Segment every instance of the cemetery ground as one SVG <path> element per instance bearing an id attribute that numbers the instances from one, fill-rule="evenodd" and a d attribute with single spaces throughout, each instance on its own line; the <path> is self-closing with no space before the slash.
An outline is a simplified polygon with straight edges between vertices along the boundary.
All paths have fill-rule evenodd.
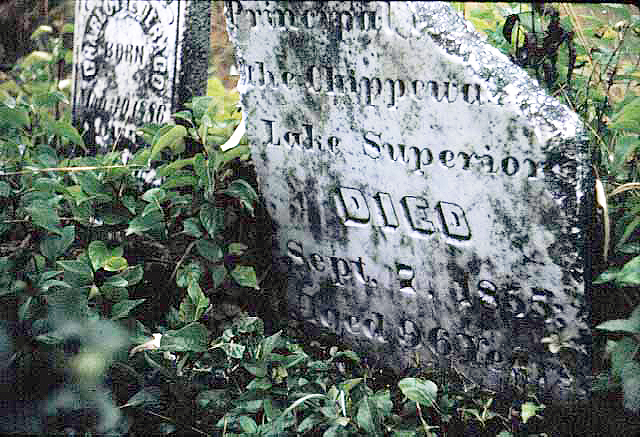
<path id="1" fill-rule="evenodd" d="M 454 368 L 434 369 L 417 360 L 403 375 L 383 368 L 348 349 L 331 333 L 309 336 L 303 323 L 289 320 L 283 280 L 271 260 L 274 227 L 258 187 L 247 141 L 239 132 L 238 94 L 227 77 L 210 76 L 206 96 L 196 96 L 167 123 L 138 126 L 147 146 L 128 154 L 114 148 L 96 153 L 70 121 L 71 26 L 60 19 L 34 30 L 34 49 L 0 76 L 0 383 L 0 430 L 4 433 L 74 433 L 152 435 L 503 435 L 636 435 L 640 427 L 640 364 L 637 357 L 640 314 L 640 224 L 638 188 L 640 20 L 637 9 L 624 6 L 559 6 L 561 28 L 574 32 L 573 47 L 563 43 L 551 54 L 537 51 L 529 32 L 528 55 L 522 48 L 533 21 L 542 33 L 552 20 L 527 5 L 496 5 L 480 8 L 457 6 L 498 48 L 518 59 L 549 91 L 579 113 L 589 129 L 592 160 L 598 179 L 592 224 L 591 254 L 594 283 L 591 291 L 594 374 L 589 401 L 555 404 L 539 397 L 530 385 L 497 393 L 483 388 Z M 571 351 L 558 336 L 545 339 L 548 349 L 571 365 Z M 151 165 L 161 183 L 143 180 Z"/>

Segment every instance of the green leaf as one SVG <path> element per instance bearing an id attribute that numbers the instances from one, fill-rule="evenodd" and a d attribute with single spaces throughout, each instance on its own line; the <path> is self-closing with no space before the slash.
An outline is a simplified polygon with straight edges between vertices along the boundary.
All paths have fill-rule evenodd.
<path id="1" fill-rule="evenodd" d="M 262 340 L 261 345 L 262 349 L 260 357 L 263 360 L 268 360 L 269 356 L 274 348 L 280 345 L 281 341 L 281 331 L 279 331 L 274 334 Z"/>
<path id="2" fill-rule="evenodd" d="M 437 385 L 429 380 L 424 381 L 416 378 L 403 378 L 398 384 L 399 387 L 404 395 L 409 399 L 419 403 L 424 406 L 429 407 L 433 405 L 437 397 Z"/>
<path id="3" fill-rule="evenodd" d="M 249 390 L 260 390 L 265 391 L 271 389 L 273 385 L 269 379 L 270 378 L 254 378 L 248 385 L 247 383 L 246 389 Z"/>
<path id="4" fill-rule="evenodd" d="M 214 287 L 215 288 L 219 287 L 223 282 L 227 274 L 227 271 L 224 265 L 214 265 L 216 266 L 212 266 L 210 270 L 213 283 Z"/>
<path id="5" fill-rule="evenodd" d="M 242 255 L 248 248 L 248 246 L 244 244 L 240 243 L 230 243 L 228 247 L 228 253 L 231 255 Z"/>
<path id="6" fill-rule="evenodd" d="M 199 180 L 199 186 L 206 187 L 210 186 L 209 176 L 207 170 L 207 161 L 202 153 L 199 153 L 194 156 L 194 160 L 193 167 L 194 165 L 194 170 Z"/>
<path id="7" fill-rule="evenodd" d="M 0 181 L 0 197 L 8 197 L 10 196 L 12 191 L 10 185 L 7 183 L 3 181 Z"/>
<path id="8" fill-rule="evenodd" d="M 71 285 L 63 281 L 52 279 L 42 283 L 40 286 L 43 292 L 47 292 L 48 289 L 52 287 L 58 287 L 71 288 Z"/>
<path id="9" fill-rule="evenodd" d="M 59 91 L 53 91 L 40 94 L 34 95 L 32 99 L 32 103 L 36 106 L 40 107 L 53 108 L 59 103 L 70 104 L 65 94 Z"/>
<path id="10" fill-rule="evenodd" d="M 127 260 L 125 258 L 121 257 L 114 256 L 109 258 L 105 261 L 103 266 L 104 270 L 112 272 L 116 272 L 121 271 L 127 268 L 128 266 Z"/>
<path id="11" fill-rule="evenodd" d="M 340 357 L 345 357 L 355 362 L 356 363 L 360 363 L 361 361 L 359 356 L 353 351 L 349 350 L 344 350 L 346 351 L 341 351 L 336 353 L 332 358 L 332 360 L 335 359 L 342 358 Z"/>
<path id="12" fill-rule="evenodd" d="M 153 390 L 157 387 L 152 386 L 146 387 L 139 391 L 134 395 L 123 405 L 118 408 L 132 407 L 141 406 L 147 406 L 156 405 L 159 401 L 160 397 L 159 396 L 158 390 Z"/>
<path id="13" fill-rule="evenodd" d="M 536 415 L 538 411 L 546 408 L 542 405 L 538 405 L 532 402 L 526 402 L 522 404 L 522 410 L 521 414 L 523 423 L 527 423 L 528 420 Z"/>
<path id="14" fill-rule="evenodd" d="M 73 173 L 73 176 L 78 183 L 82 188 L 82 190 L 88 194 L 108 201 L 112 200 L 111 196 L 107 195 L 108 190 L 105 186 L 92 171 L 78 171 Z"/>
<path id="15" fill-rule="evenodd" d="M 85 145 L 82 138 L 78 132 L 75 127 L 68 123 L 60 120 L 48 120 L 44 123 L 48 129 L 51 133 L 60 137 L 61 138 L 66 139 L 75 144 L 80 146 L 85 150 Z"/>
<path id="16" fill-rule="evenodd" d="M 117 275 L 111 276 L 105 279 L 104 284 L 105 285 L 115 287 L 127 287 L 128 283 L 125 278 L 123 278 L 121 274 Z"/>
<path id="17" fill-rule="evenodd" d="M 225 152 L 236 147 L 240 142 L 244 136 L 246 129 L 246 125 L 244 117 L 236 128 L 231 136 L 224 144 L 219 147 L 224 152 Z"/>
<path id="18" fill-rule="evenodd" d="M 204 313 L 208 307 L 210 302 L 209 298 L 205 296 L 197 282 L 191 281 L 188 286 L 188 294 L 192 302 L 195 307 L 195 312 L 193 318 L 194 321 L 198 320 Z"/>
<path id="19" fill-rule="evenodd" d="M 187 131 L 185 127 L 180 125 L 174 125 L 154 142 L 149 160 L 149 164 L 158 157 L 162 150 L 169 147 L 178 153 L 184 150 L 184 139 L 187 135 Z"/>
<path id="20" fill-rule="evenodd" d="M 622 377 L 623 370 L 626 365 L 634 360 L 634 357 L 637 353 L 640 346 L 637 341 L 630 337 L 624 337 L 616 342 L 611 352 L 611 369 L 612 375 L 616 378 Z"/>
<path id="21" fill-rule="evenodd" d="M 251 418 L 247 416 L 241 416 L 237 418 L 237 420 L 241 427 L 243 431 L 244 432 L 250 434 L 257 433 L 258 429 L 256 422 Z"/>
<path id="22" fill-rule="evenodd" d="M 169 330 L 161 337 L 161 349 L 174 352 L 186 352 L 190 351 L 197 352 L 204 352 L 207 350 L 208 338 L 208 333 L 205 327 L 201 324 L 197 322 L 193 322 L 178 330 Z"/>
<path id="23" fill-rule="evenodd" d="M 182 159 L 174 161 L 160 167 L 156 170 L 158 177 L 164 177 L 170 175 L 179 170 L 189 165 L 194 165 L 194 157 L 190 158 Z"/>
<path id="24" fill-rule="evenodd" d="M 178 270 L 176 277 L 176 282 L 179 287 L 185 287 L 191 282 L 198 282 L 203 272 L 202 267 L 199 263 L 195 262 L 191 262 L 186 266 Z"/>
<path id="25" fill-rule="evenodd" d="M 318 393 L 311 393 L 313 394 L 308 394 L 298 399 L 285 409 L 280 416 L 280 418 L 284 418 L 288 414 L 300 405 L 308 400 L 317 398 L 328 399 L 326 395 Z M 329 417 L 335 417 L 335 411 L 336 410 L 332 409 L 326 412 L 334 413 Z"/>
<path id="26" fill-rule="evenodd" d="M 29 296 L 19 305 L 18 312 L 18 317 L 20 321 L 24 321 L 28 319 L 32 318 L 33 314 L 32 301 L 33 303 L 33 296 Z"/>
<path id="27" fill-rule="evenodd" d="M 417 435 L 416 431 L 410 430 L 394 430 L 392 436 L 393 437 L 413 437 L 417 436 Z"/>
<path id="28" fill-rule="evenodd" d="M 93 241 L 89 244 L 88 251 L 88 255 L 94 270 L 100 269 L 111 255 L 111 252 L 103 241 Z"/>
<path id="29" fill-rule="evenodd" d="M 124 195 L 126 196 L 122 196 L 121 200 L 123 205 L 124 205 L 131 214 L 135 214 L 136 212 L 136 204 L 135 200 L 132 196 Z"/>
<path id="30" fill-rule="evenodd" d="M 144 271 L 142 265 L 137 265 L 139 266 L 129 267 L 117 276 L 119 276 L 127 282 L 127 286 L 135 285 L 142 280 Z"/>
<path id="31" fill-rule="evenodd" d="M 622 385 L 624 396 L 624 407 L 629 410 L 635 413 L 640 409 L 640 364 L 635 361 L 631 361 L 626 364 L 622 370 Z"/>
<path id="32" fill-rule="evenodd" d="M 137 216 L 130 222 L 125 234 L 128 236 L 133 233 L 141 235 L 143 232 L 160 227 L 161 227 L 164 220 L 164 217 L 161 211 L 156 209 L 152 211 L 145 215 Z"/>
<path id="33" fill-rule="evenodd" d="M 261 337 L 264 333 L 264 322 L 258 317 L 245 317 L 238 320 L 236 319 L 234 322 L 234 327 L 238 333 L 245 334 L 255 334 Z"/>
<path id="34" fill-rule="evenodd" d="M 217 347 L 223 350 L 229 357 L 237 359 L 241 359 L 243 358 L 246 347 L 243 345 L 232 342 L 227 343 L 220 343 L 213 346 L 213 347 Z"/>
<path id="35" fill-rule="evenodd" d="M 196 247 L 200 255 L 212 262 L 220 261 L 223 257 L 223 253 L 221 248 L 216 244 L 212 241 L 204 239 L 200 239 L 196 241 Z"/>
<path id="36" fill-rule="evenodd" d="M 0 103 L 0 127 L 2 124 L 6 124 L 11 127 L 18 129 L 29 126 L 31 122 L 27 111 L 21 108 L 13 108 L 9 107 L 2 103 Z"/>
<path id="37" fill-rule="evenodd" d="M 182 187 L 197 187 L 198 180 L 193 175 L 189 174 L 173 174 L 163 183 L 161 187 L 167 190 Z"/>
<path id="38" fill-rule="evenodd" d="M 616 280 L 620 285 L 627 286 L 636 286 L 640 285 L 640 255 L 635 257 L 626 263 L 618 274 Z"/>
<path id="39" fill-rule="evenodd" d="M 386 390 L 381 390 L 375 393 L 373 397 L 369 397 L 375 404 L 377 409 L 381 412 L 384 417 L 389 416 L 393 407 L 393 403 L 391 399 L 391 395 L 389 389 L 384 389 Z"/>
<path id="40" fill-rule="evenodd" d="M 40 25 L 32 34 L 30 38 L 31 38 L 31 40 L 35 41 L 43 35 L 48 34 L 52 34 L 54 29 L 50 26 L 46 25 Z"/>
<path id="41" fill-rule="evenodd" d="M 59 224 L 59 218 L 56 209 L 51 207 L 48 203 L 42 200 L 34 200 L 26 209 L 31 217 L 33 223 L 59 235 L 62 235 L 62 230 Z"/>
<path id="42" fill-rule="evenodd" d="M 65 271 L 71 273 L 89 278 L 91 281 L 93 278 L 93 272 L 87 262 L 83 260 L 61 260 L 56 263 L 61 266 Z"/>
<path id="43" fill-rule="evenodd" d="M 187 323 L 198 320 L 195 317 L 195 313 L 196 311 L 195 306 L 188 296 L 185 296 L 180 303 L 178 312 L 177 316 L 178 318 L 177 320 L 182 323 Z"/>
<path id="44" fill-rule="evenodd" d="M 210 107 L 215 109 L 216 105 L 216 98 L 209 96 L 199 96 L 193 98 L 190 103 L 184 105 L 192 110 L 194 119 L 199 122 L 205 113 L 208 112 Z"/>
<path id="45" fill-rule="evenodd" d="M 360 402 L 359 405 L 356 417 L 356 422 L 366 433 L 371 434 L 375 433 L 376 427 L 373 418 L 371 407 L 369 402 L 369 398 L 365 396 Z"/>
<path id="46" fill-rule="evenodd" d="M 254 189 L 245 180 L 241 179 L 236 179 L 224 190 L 221 192 L 238 199 L 245 208 L 253 215 L 253 206 L 256 201 L 258 196 Z"/>
<path id="47" fill-rule="evenodd" d="M 73 243 L 75 239 L 75 226 L 72 225 L 62 228 L 60 236 L 49 236 L 43 240 L 40 246 L 41 252 L 48 260 L 53 261 L 58 257 L 64 254 L 64 253 Z"/>
<path id="48" fill-rule="evenodd" d="M 99 289 L 100 294 L 105 298 L 113 302 L 118 302 L 129 298 L 129 294 L 127 288 L 123 287 L 118 287 L 107 284 L 103 284 Z"/>
<path id="49" fill-rule="evenodd" d="M 258 378 L 264 378 L 267 374 L 267 370 L 266 363 L 262 362 L 256 363 L 251 363 L 245 362 L 242 366 L 251 374 Z M 239 359 L 242 358 L 242 354 L 238 357 L 234 357 Z"/>
<path id="50" fill-rule="evenodd" d="M 600 324 L 595 328 L 601 330 L 617 332 L 640 333 L 640 319 L 618 319 L 614 320 L 610 320 Z"/>
<path id="51" fill-rule="evenodd" d="M 194 218 L 188 218 L 183 221 L 183 232 L 188 235 L 197 238 L 201 238 L 203 234 L 202 233 L 199 227 L 199 221 Z"/>
<path id="52" fill-rule="evenodd" d="M 250 288 L 259 289 L 257 282 L 256 274 L 254 268 L 250 266 L 242 266 L 238 265 L 231 271 L 231 275 L 234 280 L 241 286 Z"/>
<path id="53" fill-rule="evenodd" d="M 640 97 L 637 97 L 627 104 L 614 116 L 612 122 L 608 124 L 610 129 L 626 129 L 636 133 L 640 133 Z"/>
<path id="54" fill-rule="evenodd" d="M 206 203 L 201 206 L 199 214 L 200 221 L 211 238 L 215 238 L 223 229 L 224 225 L 224 210 Z"/>
<path id="55" fill-rule="evenodd" d="M 323 418 L 318 415 L 313 414 L 308 416 L 301 422 L 297 429 L 298 435 L 301 435 L 310 430 L 315 426 L 323 422 L 324 422 Z"/>
<path id="56" fill-rule="evenodd" d="M 147 299 L 140 299 L 130 300 L 126 299 L 128 300 L 123 300 L 113 305 L 112 310 L 112 314 L 111 319 L 114 320 L 120 319 L 128 316 L 129 312 L 142 303 Z"/>
<path id="57" fill-rule="evenodd" d="M 215 414 L 221 414 L 229 410 L 231 405 L 230 397 L 228 391 L 224 389 L 215 389 L 211 390 L 206 390 L 198 394 L 195 400 L 195 404 L 201 408 L 206 409 Z"/>
<path id="58" fill-rule="evenodd" d="M 142 197 L 144 201 L 152 203 L 160 203 L 164 200 L 166 196 L 166 191 L 161 188 L 152 188 L 144 193 Z"/>

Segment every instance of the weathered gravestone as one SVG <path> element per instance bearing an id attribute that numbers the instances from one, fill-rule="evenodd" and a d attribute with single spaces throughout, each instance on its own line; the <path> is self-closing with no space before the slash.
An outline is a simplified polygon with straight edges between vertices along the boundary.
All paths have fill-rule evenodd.
<path id="1" fill-rule="evenodd" d="M 210 25 L 210 1 L 162 0 L 135 1 L 131 0 L 77 0 L 75 9 L 73 91 L 73 120 L 79 130 L 85 132 L 85 143 L 110 150 L 117 142 L 118 148 L 133 147 L 139 142 L 136 138 L 136 129 L 147 123 L 161 123 L 169 120 L 169 116 L 194 95 L 203 95 L 206 91 Z"/>
<path id="2" fill-rule="evenodd" d="M 501 389 L 508 385 L 537 387 L 540 394 L 558 399 L 586 398 L 590 361 L 589 309 L 585 287 L 585 219 L 592 191 L 585 133 L 577 116 L 553 98 L 496 49 L 487 44 L 446 4 L 423 2 L 230 2 L 225 3 L 228 31 L 236 47 L 243 109 L 248 117 L 247 131 L 265 203 L 277 226 L 278 253 L 288 272 L 288 300 L 292 316 L 334 331 L 381 363 L 399 369 L 416 364 L 455 367 L 461 374 L 489 388 Z"/>

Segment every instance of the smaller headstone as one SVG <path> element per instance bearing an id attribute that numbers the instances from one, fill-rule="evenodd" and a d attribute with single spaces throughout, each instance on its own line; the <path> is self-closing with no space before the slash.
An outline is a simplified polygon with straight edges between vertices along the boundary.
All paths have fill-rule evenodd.
<path id="1" fill-rule="evenodd" d="M 210 25 L 210 2 L 178 0 L 123 1 L 107 0 L 77 0 L 75 10 L 73 87 L 73 119 L 76 126 L 84 135 L 85 142 L 100 149 L 123 148 L 134 149 L 138 142 L 135 131 L 145 123 L 161 123 L 169 120 L 170 114 L 177 110 L 194 95 L 203 95 L 206 91 Z"/>

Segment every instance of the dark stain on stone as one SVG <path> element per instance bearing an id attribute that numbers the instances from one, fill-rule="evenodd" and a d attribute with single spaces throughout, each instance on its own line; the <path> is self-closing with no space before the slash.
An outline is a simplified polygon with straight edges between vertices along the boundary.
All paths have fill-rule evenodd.
<path id="1" fill-rule="evenodd" d="M 328 195 L 324 196 L 325 199 L 323 203 L 325 214 L 326 227 L 325 231 L 328 238 L 336 242 L 346 249 L 348 245 L 347 227 L 343 224 L 336 212 L 338 207 L 335 204 L 335 196 L 332 194 L 336 193 L 341 184 L 339 175 L 334 172 L 327 170 L 327 179 L 330 181 L 325 189 Z"/>
<path id="2" fill-rule="evenodd" d="M 482 260 L 478 257 L 476 253 L 473 253 L 471 259 L 467 264 L 467 267 L 470 274 L 476 276 L 480 273 L 480 269 L 482 262 Z"/>
<path id="3" fill-rule="evenodd" d="M 312 235 L 315 241 L 319 243 L 322 241 L 322 223 L 320 209 L 317 198 L 316 179 L 312 177 L 308 177 L 305 182 L 305 187 L 304 191 L 307 202 L 307 211 L 310 229 Z"/>
<path id="4" fill-rule="evenodd" d="M 284 121 L 284 125 L 286 128 L 293 129 L 297 126 L 297 124 L 295 116 L 292 112 L 289 112 L 285 114 Z"/>
<path id="5" fill-rule="evenodd" d="M 516 130 L 515 126 L 517 125 L 518 121 L 517 119 L 513 118 L 511 118 L 507 124 L 506 128 L 507 132 L 507 141 L 511 143 L 511 142 L 515 142 L 517 141 L 516 136 Z"/>

